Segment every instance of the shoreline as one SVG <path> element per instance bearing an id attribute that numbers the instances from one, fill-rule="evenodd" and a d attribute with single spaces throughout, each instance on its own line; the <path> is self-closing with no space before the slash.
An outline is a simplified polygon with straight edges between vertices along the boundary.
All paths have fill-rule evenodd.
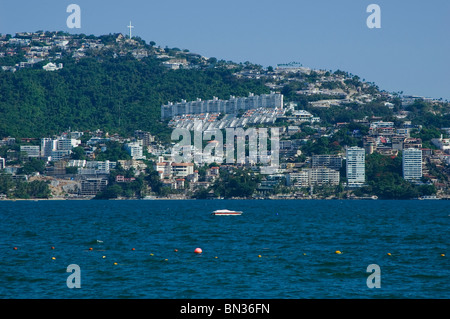
<path id="1" fill-rule="evenodd" d="M 101 199 L 99 200 L 114 201 L 139 201 L 146 200 L 144 201 L 163 200 L 197 200 L 201 201 L 222 200 L 247 200 L 251 201 L 268 200 L 301 200 L 299 201 L 308 200 L 325 200 L 329 201 L 338 200 L 352 201 L 356 200 L 367 201 L 375 200 L 398 201 L 402 201 L 423 200 L 427 201 L 440 200 L 450 200 L 450 198 L 441 197 L 443 198 L 427 199 L 418 198 L 406 199 L 386 199 L 364 198 L 226 198 L 228 199 L 222 198 L 198 199 L 194 198 L 153 198 L 149 199 L 141 198 L 140 199 L 134 198 L 106 199 Z M 91 198 L 47 198 L 25 199 L 21 199 L 1 199 L 0 202 L 31 201 L 85 201 L 96 200 Z"/>

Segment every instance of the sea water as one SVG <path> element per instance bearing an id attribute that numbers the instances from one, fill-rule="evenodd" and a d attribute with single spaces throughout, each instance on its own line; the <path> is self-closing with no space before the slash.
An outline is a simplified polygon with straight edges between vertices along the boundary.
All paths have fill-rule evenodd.
<path id="1" fill-rule="evenodd" d="M 450 253 L 449 248 L 450 202 L 446 201 L 266 200 L 162 200 L 76 201 L 0 201 L 0 298 L 223 298 L 256 298 L 279 299 L 321 298 L 450 298 Z M 369 264 L 379 266 L 378 288 L 369 288 Z M 243 210 L 242 216 L 212 216 L 211 212 L 217 209 Z M 76 274 L 80 288 L 69 288 L 68 277 L 74 275 L 68 265 L 77 265 L 80 271 Z M 202 254 L 194 253 L 195 248 L 202 248 Z"/>

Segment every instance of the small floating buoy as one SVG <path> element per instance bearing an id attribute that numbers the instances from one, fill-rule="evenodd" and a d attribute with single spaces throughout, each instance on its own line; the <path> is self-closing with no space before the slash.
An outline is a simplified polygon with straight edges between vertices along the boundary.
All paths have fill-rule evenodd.
<path id="1" fill-rule="evenodd" d="M 445 254 L 441 254 L 440 256 L 445 257 Z"/>
<path id="2" fill-rule="evenodd" d="M 118 263 L 116 262 L 112 263 L 115 265 L 118 265 Z"/>
<path id="3" fill-rule="evenodd" d="M 174 252 L 178 252 L 178 249 L 174 249 Z"/>
<path id="4" fill-rule="evenodd" d="M 150 253 L 150 256 L 154 256 L 154 254 L 152 253 Z"/>
<path id="5" fill-rule="evenodd" d="M 259 255 L 258 254 L 258 258 L 261 258 L 263 256 Z"/>
<path id="6" fill-rule="evenodd" d="M 168 259 L 165 259 L 165 261 L 168 261 Z"/>
<path id="7" fill-rule="evenodd" d="M 130 249 L 133 251 L 135 251 L 135 248 Z"/>
<path id="8" fill-rule="evenodd" d="M 94 249 L 91 247 L 90 246 L 89 251 L 92 251 Z"/>
<path id="9" fill-rule="evenodd" d="M 56 248 L 53 246 L 50 248 L 53 250 Z"/>
<path id="10" fill-rule="evenodd" d="M 217 259 L 219 257 L 216 256 L 213 258 Z"/>
<path id="11" fill-rule="evenodd" d="M 388 256 L 391 256 L 391 253 L 387 253 Z"/>
<path id="12" fill-rule="evenodd" d="M 337 254 L 342 254 L 342 252 L 338 250 L 334 252 Z"/>
<path id="13" fill-rule="evenodd" d="M 50 259 L 54 260 L 57 258 L 53 257 Z"/>
<path id="14" fill-rule="evenodd" d="M 18 248 L 17 247 L 13 247 L 13 250 L 17 250 Z"/>
<path id="15" fill-rule="evenodd" d="M 200 248 L 196 248 L 194 251 L 194 253 L 201 254 L 202 253 L 202 249 Z"/>
<path id="16" fill-rule="evenodd" d="M 107 258 L 105 257 L 107 256 L 102 256 L 103 259 Z"/>

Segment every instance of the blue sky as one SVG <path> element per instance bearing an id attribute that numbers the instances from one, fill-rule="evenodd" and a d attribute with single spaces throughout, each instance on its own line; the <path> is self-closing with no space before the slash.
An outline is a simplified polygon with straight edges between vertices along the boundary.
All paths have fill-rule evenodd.
<path id="1" fill-rule="evenodd" d="M 157 45 L 185 49 L 210 57 L 241 62 L 248 61 L 266 66 L 295 61 L 309 67 L 330 70 L 345 70 L 377 85 L 382 89 L 450 100 L 450 0 L 421 1 L 415 0 L 279 0 L 275 1 L 261 0 L 230 0 L 226 1 L 202 0 L 119 1 L 81 0 L 48 0 L 32 1 L 13 0 L 0 2 L 0 33 L 14 33 L 22 31 L 50 30 L 99 35 L 120 32 L 126 34 L 130 19 L 135 27 L 132 33 L 148 41 L 155 41 Z M 73 2 L 81 7 L 81 29 L 69 29 L 66 25 L 67 14 L 66 9 Z M 370 13 L 365 12 L 370 3 L 378 4 L 381 9 L 381 29 L 369 29 L 365 23 Z"/>

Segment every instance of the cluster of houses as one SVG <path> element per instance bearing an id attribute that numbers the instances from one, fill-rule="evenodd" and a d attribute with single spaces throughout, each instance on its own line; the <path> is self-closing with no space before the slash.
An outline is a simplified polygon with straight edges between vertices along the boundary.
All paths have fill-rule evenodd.
<path id="1" fill-rule="evenodd" d="M 34 66 L 37 62 L 48 61 L 42 68 L 46 71 L 56 71 L 63 68 L 63 64 L 57 61 L 64 56 L 69 56 L 78 60 L 105 50 L 112 51 L 114 57 L 125 56 L 129 53 L 134 57 L 139 60 L 150 56 L 154 56 L 161 60 L 162 65 L 169 69 L 190 68 L 203 64 L 207 64 L 208 59 L 200 55 L 186 51 L 176 50 L 172 50 L 171 54 L 167 54 L 166 49 L 149 45 L 145 45 L 133 38 L 131 39 L 119 33 L 115 37 L 114 42 L 105 43 L 101 38 L 91 36 L 79 35 L 73 35 L 61 32 L 47 32 L 40 31 L 36 32 L 21 32 L 17 33 L 13 36 L 4 34 L 0 34 L 0 66 L 3 71 L 9 71 L 14 72 L 20 69 Z M 2 64 L 1 57 L 21 57 L 21 61 L 14 65 L 6 64 Z"/>

